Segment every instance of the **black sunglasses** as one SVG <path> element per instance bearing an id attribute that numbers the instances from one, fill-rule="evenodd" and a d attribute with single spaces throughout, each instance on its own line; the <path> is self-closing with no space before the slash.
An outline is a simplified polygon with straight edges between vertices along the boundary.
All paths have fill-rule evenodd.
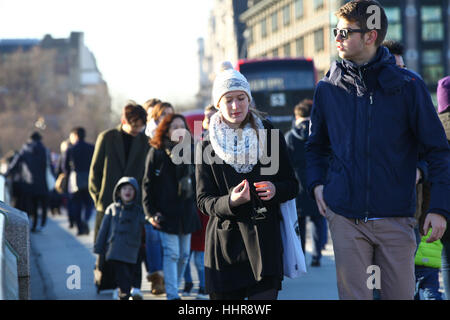
<path id="1" fill-rule="evenodd" d="M 356 33 L 354 32 L 360 33 L 364 33 L 368 31 L 361 29 L 352 29 L 350 28 L 344 29 L 332 28 L 334 36 L 335 37 L 339 34 L 342 39 L 348 39 L 348 35 L 351 33 Z"/>

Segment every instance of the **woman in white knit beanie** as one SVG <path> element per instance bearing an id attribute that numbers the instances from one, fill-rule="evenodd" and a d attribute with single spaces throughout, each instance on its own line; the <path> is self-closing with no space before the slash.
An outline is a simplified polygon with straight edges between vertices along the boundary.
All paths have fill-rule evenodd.
<path id="1" fill-rule="evenodd" d="M 257 111 L 250 107 L 252 97 L 249 83 L 243 75 L 232 67 L 231 63 L 225 62 L 221 66 L 213 85 L 213 102 L 218 111 L 211 117 L 208 136 L 202 141 L 203 161 L 196 166 L 197 195 L 197 203 L 200 210 L 210 216 L 206 232 L 205 255 L 205 278 L 206 290 L 212 299 L 276 299 L 283 279 L 282 246 L 280 231 L 280 203 L 294 198 L 298 192 L 298 185 L 294 172 L 287 156 L 286 145 L 283 135 L 273 128 Z M 264 169 L 272 164 L 265 162 L 265 150 L 271 150 L 271 160 L 278 162 L 277 170 L 271 174 L 264 174 Z M 273 139 L 274 134 L 278 134 L 278 139 Z"/>

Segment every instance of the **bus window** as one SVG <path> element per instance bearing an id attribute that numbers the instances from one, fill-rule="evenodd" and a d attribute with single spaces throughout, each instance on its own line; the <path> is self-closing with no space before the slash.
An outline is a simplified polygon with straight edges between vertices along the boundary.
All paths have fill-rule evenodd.
<path id="1" fill-rule="evenodd" d="M 265 59 L 245 60 L 239 60 L 237 68 L 247 79 L 250 85 L 254 100 L 254 104 L 257 109 L 266 113 L 268 118 L 275 127 L 285 132 L 291 128 L 294 119 L 293 112 L 294 106 L 299 102 L 305 98 L 313 98 L 316 79 L 316 74 L 312 60 L 299 58 L 275 58 L 277 59 L 263 58 Z"/>

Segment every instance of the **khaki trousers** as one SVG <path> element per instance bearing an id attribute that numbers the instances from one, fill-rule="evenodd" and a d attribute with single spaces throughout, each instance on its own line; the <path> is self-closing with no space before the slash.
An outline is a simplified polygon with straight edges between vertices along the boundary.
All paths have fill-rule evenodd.
<path id="1" fill-rule="evenodd" d="M 416 245 L 414 230 L 416 222 L 415 218 L 403 217 L 364 221 L 346 218 L 328 209 L 326 214 L 333 242 L 339 298 L 344 299 L 373 300 L 373 288 L 380 289 L 380 297 L 384 300 L 408 300 L 413 299 L 415 287 L 414 260 Z"/>

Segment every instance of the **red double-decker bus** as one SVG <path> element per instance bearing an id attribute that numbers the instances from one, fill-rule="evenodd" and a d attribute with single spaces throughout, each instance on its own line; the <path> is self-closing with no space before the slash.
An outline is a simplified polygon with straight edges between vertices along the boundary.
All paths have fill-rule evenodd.
<path id="1" fill-rule="evenodd" d="M 250 85 L 255 107 L 259 110 L 268 114 L 268 118 L 277 129 L 278 127 L 283 133 L 290 129 L 294 118 L 293 113 L 293 109 L 298 102 L 305 98 L 313 98 L 314 91 L 317 80 L 316 70 L 312 59 L 298 58 L 263 58 L 261 59 L 242 59 L 238 61 L 236 67 L 247 79 Z"/>

